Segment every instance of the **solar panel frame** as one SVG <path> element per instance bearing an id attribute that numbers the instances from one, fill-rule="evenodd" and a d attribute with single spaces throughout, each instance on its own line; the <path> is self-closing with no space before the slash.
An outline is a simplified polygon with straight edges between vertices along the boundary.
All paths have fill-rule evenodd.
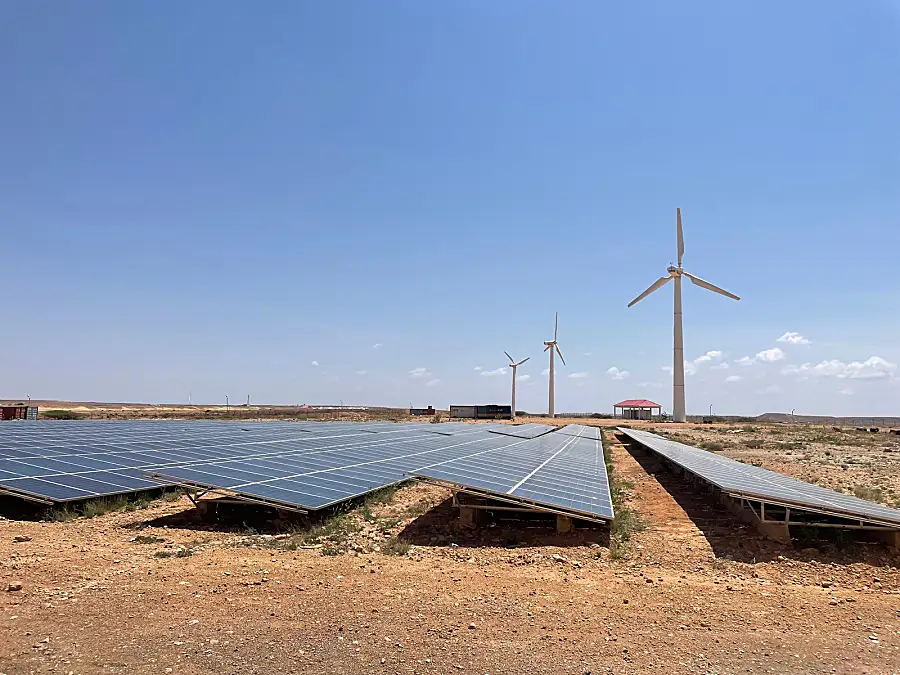
<path id="1" fill-rule="evenodd" d="M 488 432 L 497 434 L 529 439 L 536 438 L 557 430 L 557 426 L 534 423 L 527 423 L 520 425 L 497 425 L 497 428 L 491 428 Z"/>
<path id="2" fill-rule="evenodd" d="M 661 455 L 733 497 L 766 502 L 801 510 L 808 510 L 847 519 L 866 521 L 883 527 L 900 528 L 900 510 L 895 509 L 847 495 L 759 467 L 752 466 L 647 432 L 626 428 L 618 428 L 620 432 L 648 449 Z"/>

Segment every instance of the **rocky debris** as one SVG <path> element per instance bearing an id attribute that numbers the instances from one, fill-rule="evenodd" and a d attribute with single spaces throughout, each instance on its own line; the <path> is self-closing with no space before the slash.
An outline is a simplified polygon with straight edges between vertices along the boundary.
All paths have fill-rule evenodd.
<path id="1" fill-rule="evenodd" d="M 20 582 L 9 582 L 6 587 L 7 592 L 12 592 L 21 591 L 24 585 Z"/>
<path id="2" fill-rule="evenodd" d="M 17 543 L 22 543 L 32 541 L 32 537 L 28 535 L 17 535 L 13 537 L 13 541 Z"/>

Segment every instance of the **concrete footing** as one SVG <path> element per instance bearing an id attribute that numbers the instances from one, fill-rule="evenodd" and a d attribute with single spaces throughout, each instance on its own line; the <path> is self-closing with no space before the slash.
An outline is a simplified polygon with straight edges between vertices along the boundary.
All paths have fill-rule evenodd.
<path id="1" fill-rule="evenodd" d="M 468 506 L 460 505 L 460 524 L 464 527 L 474 528 L 478 526 L 482 518 L 482 510 Z"/>
<path id="2" fill-rule="evenodd" d="M 558 534 L 567 534 L 573 531 L 574 527 L 574 522 L 572 518 L 565 516 L 557 515 L 556 520 L 556 530 Z"/>
<path id="3" fill-rule="evenodd" d="M 900 530 L 895 530 L 893 531 L 882 531 L 878 533 L 878 537 L 887 544 L 888 547 L 895 551 L 900 550 Z"/>

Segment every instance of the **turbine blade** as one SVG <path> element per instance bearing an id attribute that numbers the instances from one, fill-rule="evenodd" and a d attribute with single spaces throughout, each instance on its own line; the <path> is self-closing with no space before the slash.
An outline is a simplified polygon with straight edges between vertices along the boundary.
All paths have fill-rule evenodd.
<path id="1" fill-rule="evenodd" d="M 516 366 L 522 365 L 524 363 L 529 360 L 530 360 L 530 357 L 528 357 L 524 359 L 516 364 Z"/>
<path id="2" fill-rule="evenodd" d="M 716 286 L 704 280 L 684 271 L 684 275 L 688 277 L 694 284 L 711 291 L 736 300 L 740 300 L 740 297 Z"/>
<path id="3" fill-rule="evenodd" d="M 666 277 L 662 277 L 655 282 L 646 290 L 628 304 L 629 308 L 658 289 L 670 281 L 672 277 L 668 276 Z"/>
<path id="4" fill-rule="evenodd" d="M 551 345 L 547 345 L 547 347 L 546 345 L 543 351 L 545 351 L 545 352 L 550 349 Z"/>
<path id="5" fill-rule="evenodd" d="M 557 338 L 558 324 L 558 312 L 556 312 L 555 324 L 554 335 L 554 342 Z"/>
<path id="6" fill-rule="evenodd" d="M 563 365 L 567 365 L 560 350 L 558 345 L 559 344 L 555 345 L 557 354 L 558 354 L 561 361 L 562 361 Z"/>
<path id="7" fill-rule="evenodd" d="M 512 364 L 514 363 L 514 359 L 506 352 L 504 350 L 504 353 L 508 358 L 510 362 L 510 364 Z"/>
<path id="8" fill-rule="evenodd" d="M 684 250 L 683 232 L 680 208 L 677 208 L 677 236 L 678 258 L 678 267 L 682 267 L 682 261 Z"/>

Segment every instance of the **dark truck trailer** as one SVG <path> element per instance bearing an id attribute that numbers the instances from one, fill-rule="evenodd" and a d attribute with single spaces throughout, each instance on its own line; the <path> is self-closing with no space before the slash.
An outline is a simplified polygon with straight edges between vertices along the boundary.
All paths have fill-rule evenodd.
<path id="1" fill-rule="evenodd" d="M 481 406 L 476 406 L 476 419 L 512 419 L 512 413 L 511 406 L 507 405 L 485 405 Z"/>
<path id="2" fill-rule="evenodd" d="M 409 413 L 412 416 L 435 416 L 435 410 L 432 406 L 428 406 L 430 407 L 424 409 L 410 408 Z"/>

